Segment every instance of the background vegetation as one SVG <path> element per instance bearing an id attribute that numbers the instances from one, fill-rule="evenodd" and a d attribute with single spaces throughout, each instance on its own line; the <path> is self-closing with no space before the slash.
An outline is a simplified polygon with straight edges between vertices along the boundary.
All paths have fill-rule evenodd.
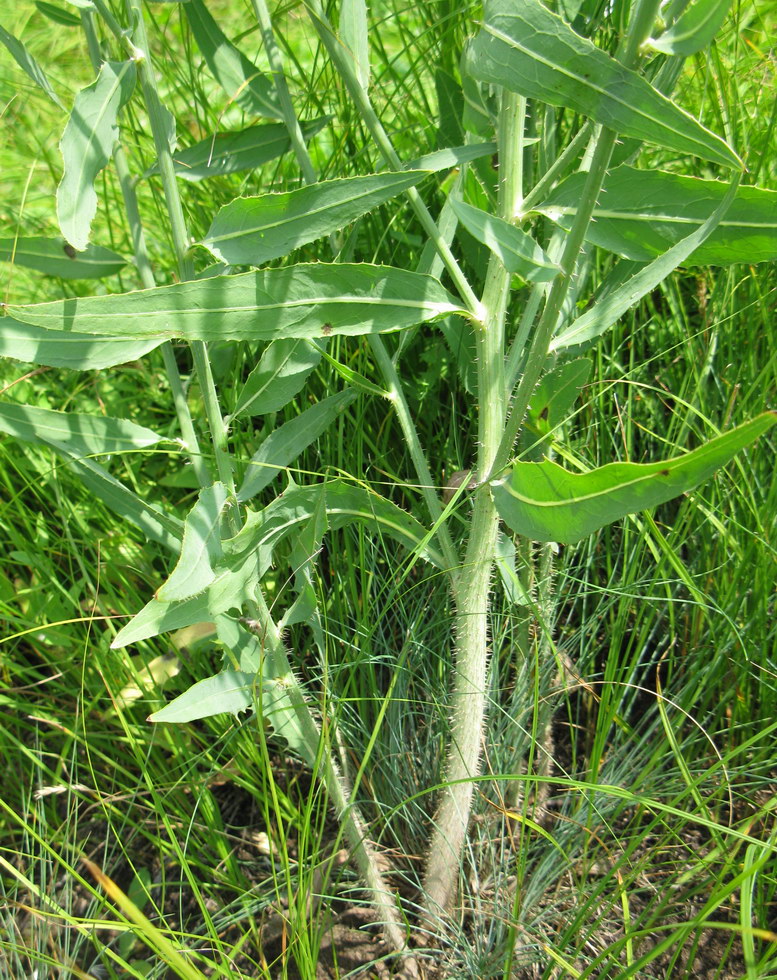
<path id="1" fill-rule="evenodd" d="M 500 588 L 495 593 L 492 630 L 493 708 L 473 830 L 462 875 L 456 930 L 428 962 L 450 977 L 660 976 L 777 977 L 775 720 L 777 696 L 773 583 L 777 502 L 772 434 L 706 485 L 655 513 L 610 527 L 557 556 L 557 637 L 564 670 L 540 678 L 515 658 L 530 624 Z M 186 947 L 197 970 L 223 977 L 316 976 L 317 964 L 337 977 L 381 954 L 378 944 L 360 951 L 352 928 L 362 899 L 320 788 L 278 742 L 257 737 L 257 721 L 217 717 L 181 727 L 147 725 L 148 713 L 220 665 L 220 649 L 193 630 L 112 652 L 110 640 L 169 573 L 169 556 L 103 507 L 55 453 L 3 437 L 0 441 L 0 597 L 4 775 L 0 803 L 0 976 L 166 977 L 169 959 L 146 930 L 117 913 L 80 862 L 85 855 L 112 877 L 175 946 Z M 448 593 L 432 574 L 362 528 L 331 532 L 314 574 L 325 626 L 326 658 L 320 661 L 303 626 L 291 629 L 296 670 L 322 691 L 347 743 L 372 837 L 393 861 L 393 880 L 413 907 L 444 740 L 451 643 Z M 575 454 L 592 464 L 668 456 L 709 423 L 723 430 L 772 406 L 775 378 L 775 266 L 740 264 L 712 272 L 700 267 L 677 273 L 631 311 L 589 356 L 594 369 L 567 433 Z M 433 150 L 451 120 L 437 66 L 456 76 L 461 45 L 476 23 L 479 5 L 443 0 L 417 4 L 375 0 L 371 7 L 372 96 L 403 160 Z M 683 103 L 734 145 L 749 167 L 747 181 L 775 189 L 774 9 L 767 1 L 735 5 L 709 56 L 690 60 L 680 83 Z M 54 208 L 64 117 L 0 50 L 0 236 L 58 234 Z M 0 385 L 18 403 L 121 417 L 175 435 L 161 359 L 155 354 L 120 368 L 78 374 L 2 361 Z M 320 177 L 376 171 L 382 166 L 346 95 L 321 57 L 300 5 L 290 1 L 274 11 L 300 118 L 331 117 L 309 146 Z M 292 475 L 341 474 L 376 487 L 410 511 L 420 499 L 395 418 L 385 402 L 363 393 L 297 463 Z M 404 361 L 413 411 L 440 486 L 472 461 L 476 420 L 468 415 L 456 356 L 437 330 L 425 326 Z M 174 113 L 182 143 L 247 124 L 204 68 L 177 4 L 147 7 L 163 101 Z M 66 106 L 93 77 L 79 29 L 52 22 L 40 5 L 20 3 L 3 20 L 43 65 Z M 298 169 L 290 153 L 250 173 L 181 184 L 189 230 L 202 238 L 218 208 L 236 196 L 298 185 Z M 363 218 L 352 235 L 358 258 L 414 269 L 423 238 L 399 199 Z M 120 478 L 184 514 L 195 501 L 197 483 L 180 453 L 155 450 L 122 456 Z M 94 291 L 93 282 L 51 280 L 11 263 L 1 266 L 3 299 L 19 304 Z M 161 187 L 152 177 L 137 188 L 155 270 L 174 281 Z M 110 168 L 103 173 L 94 242 L 131 255 L 118 186 Z M 227 410 L 255 355 L 244 345 L 212 349 L 214 372 Z M 211 7 L 225 30 L 264 68 L 252 10 L 235 0 Z M 156 158 L 146 122 L 131 109 L 125 123 L 131 171 L 142 175 Z M 281 412 L 283 421 L 342 385 L 332 365 L 323 360 L 302 396 Z M 331 356 L 367 378 L 376 376 L 370 348 L 360 339 L 332 338 Z M 235 453 L 249 459 L 257 436 L 250 421 L 232 432 Z M 290 590 L 285 570 L 268 578 L 267 596 L 282 609 Z M 129 267 L 95 288 L 112 293 L 140 285 Z M 325 258 L 325 242 L 302 248 L 302 258 Z M 462 260 L 483 262 L 474 241 Z M 194 384 L 187 392 L 196 416 L 200 394 Z"/>

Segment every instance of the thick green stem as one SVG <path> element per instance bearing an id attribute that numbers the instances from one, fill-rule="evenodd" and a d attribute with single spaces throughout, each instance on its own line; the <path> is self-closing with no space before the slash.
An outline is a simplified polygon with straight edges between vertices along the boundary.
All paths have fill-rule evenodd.
<path id="1" fill-rule="evenodd" d="M 482 328 L 475 327 L 478 359 L 479 437 L 477 473 L 480 486 L 475 495 L 474 510 L 465 559 L 456 590 L 456 634 L 454 691 L 450 710 L 451 732 L 445 770 L 445 780 L 432 832 L 424 884 L 425 900 L 424 922 L 431 929 L 439 915 L 448 910 L 454 898 L 474 790 L 473 780 L 480 768 L 482 731 L 487 709 L 489 590 L 498 536 L 498 516 L 485 478 L 492 468 L 505 418 L 504 327 L 511 277 L 495 255 L 490 259 L 482 303 L 485 314 Z M 511 93 L 503 92 L 499 123 L 500 175 L 498 214 L 508 221 L 520 203 L 525 100 Z"/>

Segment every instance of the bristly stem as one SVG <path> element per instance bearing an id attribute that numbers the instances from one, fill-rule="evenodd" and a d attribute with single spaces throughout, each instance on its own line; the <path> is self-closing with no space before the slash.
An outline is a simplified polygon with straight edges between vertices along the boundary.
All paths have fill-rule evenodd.
<path id="1" fill-rule="evenodd" d="M 424 882 L 424 925 L 432 930 L 440 915 L 448 911 L 455 895 L 474 790 L 473 778 L 479 773 L 482 735 L 487 706 L 489 590 L 498 535 L 498 517 L 488 483 L 483 482 L 492 467 L 505 419 L 504 330 L 511 275 L 494 254 L 489 263 L 482 303 L 485 314 L 481 328 L 476 327 L 479 408 L 477 478 L 479 483 L 465 559 L 455 593 L 456 609 L 455 681 L 450 713 L 450 739 L 445 767 L 446 786 L 441 793 L 431 838 Z M 510 221 L 521 199 L 521 167 L 518 160 L 522 156 L 526 100 L 504 90 L 501 97 L 498 135 L 501 178 L 498 199 L 499 216 Z"/>

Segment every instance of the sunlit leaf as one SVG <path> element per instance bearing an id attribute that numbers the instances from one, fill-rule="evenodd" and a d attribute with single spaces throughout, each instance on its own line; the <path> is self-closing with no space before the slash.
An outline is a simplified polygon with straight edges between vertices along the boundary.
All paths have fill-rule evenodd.
<path id="1" fill-rule="evenodd" d="M 718 32 L 726 17 L 732 0 L 692 0 L 672 26 L 658 37 L 647 42 L 652 48 L 666 54 L 684 56 L 689 56 L 707 47 Z"/>
<path id="2" fill-rule="evenodd" d="M 97 208 L 97 196 L 94 187 L 96 177 L 109 161 L 118 135 L 117 117 L 120 110 L 129 100 L 135 85 L 136 69 L 134 62 L 104 62 L 96 80 L 78 93 L 60 144 L 64 165 L 64 173 L 57 190 L 57 218 L 64 238 L 77 250 L 85 250 L 88 244 L 90 227 Z"/>
<path id="3" fill-rule="evenodd" d="M 246 413 L 256 416 L 277 411 L 288 403 L 302 388 L 307 378 L 321 360 L 321 351 L 305 340 L 276 340 L 268 346 L 240 392 L 232 419 Z"/>
<path id="4" fill-rule="evenodd" d="M 602 527 L 630 514 L 654 507 L 696 487 L 777 422 L 777 412 L 768 412 L 708 442 L 699 448 L 682 456 L 653 463 L 612 463 L 585 473 L 573 473 L 550 461 L 539 463 L 515 463 L 506 476 L 492 483 L 495 503 L 502 518 L 512 531 L 536 541 L 555 541 L 567 544 L 575 543 Z"/>
<path id="5" fill-rule="evenodd" d="M 315 263 L 180 283 L 122 294 L 76 298 L 29 306 L 8 306 L 20 320 L 55 331 L 85 333 L 131 338 L 267 341 L 282 337 L 318 339 L 334 334 L 358 335 L 397 330 L 453 312 L 461 312 L 460 307 L 435 278 L 384 266 Z"/>
<path id="6" fill-rule="evenodd" d="M 568 107 L 623 135 L 650 142 L 737 169 L 743 169 L 740 159 L 721 138 L 707 130 L 695 119 L 653 88 L 645 78 L 630 70 L 572 30 L 562 19 L 537 0 L 485 0 L 483 26 L 468 51 L 467 69 L 474 77 L 551 105 Z"/>
<path id="7" fill-rule="evenodd" d="M 104 337 L 61 330 L 51 330 L 18 321 L 10 317 L 1 317 L 0 322 L 0 355 L 33 364 L 79 370 L 102 369 L 138 359 L 161 344 L 163 339 L 124 340 L 121 336 Z"/>
<path id="8" fill-rule="evenodd" d="M 624 257 L 643 262 L 650 261 L 683 239 L 712 215 L 724 199 L 729 188 L 729 183 L 677 175 L 656 170 L 641 170 L 623 165 L 608 173 L 587 231 L 588 241 Z M 723 218 L 705 240 L 682 261 L 687 265 L 771 262 L 777 257 L 777 191 L 741 186 Z M 570 228 L 578 206 L 585 174 L 574 174 L 557 186 L 537 209 L 566 229 Z"/>
<path id="9" fill-rule="evenodd" d="M 346 48 L 350 51 L 353 58 L 355 73 L 363 89 L 368 90 L 370 77 L 367 6 L 365 0 L 341 0 L 340 9 L 339 34 Z"/>

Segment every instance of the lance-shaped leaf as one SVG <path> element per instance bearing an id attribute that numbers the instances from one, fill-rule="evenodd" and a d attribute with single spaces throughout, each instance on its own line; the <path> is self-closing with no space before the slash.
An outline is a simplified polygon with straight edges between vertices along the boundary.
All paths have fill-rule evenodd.
<path id="1" fill-rule="evenodd" d="M 350 389 L 324 399 L 307 409 L 298 416 L 275 429 L 262 443 L 249 462 L 244 480 L 238 492 L 238 500 L 244 502 L 257 494 L 274 480 L 282 469 L 289 465 L 322 434 L 356 397 L 356 392 Z"/>
<path id="2" fill-rule="evenodd" d="M 531 236 L 504 220 L 452 197 L 449 202 L 457 218 L 472 236 L 490 249 L 500 260 L 509 273 L 520 275 L 524 280 L 532 282 L 546 282 L 552 280 L 560 271 L 559 267 L 550 260 L 542 249 Z"/>
<path id="3" fill-rule="evenodd" d="M 643 262 L 649 261 L 683 239 L 693 230 L 710 218 L 726 197 L 728 183 L 620 166 L 607 175 L 587 232 L 588 241 L 624 257 Z M 745 186 L 740 188 L 725 215 L 704 241 L 683 260 L 686 265 L 714 264 L 723 265 L 738 262 L 755 263 L 777 259 L 777 191 Z M 563 181 L 537 209 L 566 229 L 570 228 L 579 203 L 585 174 L 575 174 Z"/>
<path id="4" fill-rule="evenodd" d="M 708 442 L 699 448 L 682 456 L 650 464 L 612 463 L 583 474 L 572 473 L 553 462 L 531 463 L 516 462 L 506 476 L 492 483 L 495 503 L 502 518 L 510 529 L 533 540 L 572 544 L 624 516 L 654 507 L 696 487 L 777 422 L 777 412 L 768 412 Z"/>
<path id="5" fill-rule="evenodd" d="M 173 157 L 176 175 L 183 179 L 195 181 L 214 176 L 234 173 L 255 168 L 282 155 L 291 147 L 287 127 L 279 122 L 250 127 L 241 131 L 228 133 L 217 133 L 188 148 L 174 151 Z M 304 138 L 308 140 L 323 128 L 331 117 L 322 117 L 301 125 Z M 143 174 L 144 178 L 158 173 L 158 165 L 154 165 Z"/>
<path id="6" fill-rule="evenodd" d="M 226 614 L 220 614 L 214 618 L 218 637 L 221 642 L 233 655 L 241 671 L 255 674 L 261 671 L 264 678 L 284 677 L 289 671 L 289 663 L 285 651 L 270 648 L 261 634 L 246 628 L 241 621 Z"/>
<path id="7" fill-rule="evenodd" d="M 654 49 L 670 55 L 689 56 L 707 47 L 713 39 L 722 25 L 731 5 L 731 0 L 692 0 L 672 26 L 657 38 L 646 42 Z"/>
<path id="8" fill-rule="evenodd" d="M 45 73 L 37 61 L 27 50 L 23 43 L 10 33 L 0 26 L 0 41 L 7 49 L 17 63 L 25 72 L 45 93 L 63 111 L 65 107 L 53 89 Z"/>
<path id="9" fill-rule="evenodd" d="M 201 0 L 190 0 L 182 6 L 198 46 L 210 70 L 231 100 L 235 101 L 247 114 L 279 119 L 283 118 L 272 81 L 244 56 L 225 36 Z"/>
<path id="10" fill-rule="evenodd" d="M 629 279 L 596 301 L 594 305 L 565 329 L 552 341 L 550 349 L 555 351 L 567 347 L 585 344 L 600 336 L 614 324 L 622 314 L 669 276 L 672 271 L 698 249 L 713 232 L 727 213 L 736 194 L 740 175 L 737 173 L 727 193 L 714 212 L 701 227 L 661 255 L 646 267 L 640 269 Z"/>
<path id="11" fill-rule="evenodd" d="M 340 9 L 339 34 L 344 45 L 351 53 L 353 60 L 355 74 L 365 92 L 369 88 L 370 75 L 367 7 L 365 0 L 341 0 Z"/>
<path id="12" fill-rule="evenodd" d="M 81 22 L 78 16 L 65 9 L 49 3 L 44 0 L 36 0 L 35 5 L 38 10 L 45 16 L 57 23 L 71 27 L 79 27 Z"/>
<path id="13" fill-rule="evenodd" d="M 185 519 L 180 557 L 170 577 L 157 591 L 156 598 L 164 602 L 189 598 L 204 591 L 216 578 L 215 564 L 223 555 L 221 544 L 221 522 L 229 497 L 226 486 L 218 482 L 201 491 L 198 500 Z"/>
<path id="14" fill-rule="evenodd" d="M 182 522 L 175 517 L 166 513 L 159 507 L 144 500 L 91 459 L 78 459 L 65 455 L 70 467 L 94 496 L 101 500 L 118 515 L 138 527 L 148 539 L 156 541 L 174 553 L 178 552 L 183 531 Z"/>
<path id="15" fill-rule="evenodd" d="M 74 332 L 50 330 L 18 321 L 10 317 L 0 318 L 0 355 L 29 363 L 80 370 L 101 369 L 136 360 L 160 345 L 162 339 L 125 340 L 120 337 L 104 337 Z"/>
<path id="16" fill-rule="evenodd" d="M 257 365 L 252 371 L 239 395 L 236 407 L 231 420 L 242 414 L 261 415 L 276 411 L 285 405 L 300 391 L 309 375 L 319 363 L 322 355 L 320 350 L 305 340 L 277 340 L 267 347 Z"/>
<path id="17" fill-rule="evenodd" d="M 136 68 L 133 61 L 120 63 L 106 62 L 102 65 L 96 81 L 78 93 L 60 144 L 64 165 L 64 173 L 57 190 L 57 218 L 64 238 L 77 250 L 85 250 L 89 241 L 89 230 L 97 208 L 97 197 L 94 187 L 96 177 L 109 161 L 118 135 L 117 117 L 121 108 L 129 99 L 135 86 Z"/>
<path id="18" fill-rule="evenodd" d="M 23 321 L 52 330 L 134 338 L 267 341 L 282 337 L 317 339 L 334 334 L 359 335 L 402 329 L 453 312 L 464 312 L 435 278 L 393 268 L 366 264 L 331 264 L 315 263 L 180 283 L 123 294 L 77 298 L 9 309 Z"/>
<path id="19" fill-rule="evenodd" d="M 293 191 L 252 198 L 237 198 L 219 210 L 202 242 L 216 258 L 233 265 L 261 265 L 273 259 L 287 255 L 296 248 L 336 231 L 422 180 L 429 173 L 423 170 L 335 179 L 306 186 Z"/>
<path id="20" fill-rule="evenodd" d="M 251 595 L 251 590 L 258 584 L 260 573 L 257 556 L 249 553 L 238 556 L 230 555 L 215 562 L 215 574 L 205 592 L 182 599 L 174 599 L 167 602 L 153 597 L 118 633 L 112 644 L 112 648 L 117 648 L 200 622 L 213 620 L 216 616 L 234 609 L 240 610 Z"/>
<path id="21" fill-rule="evenodd" d="M 263 673 L 254 674 L 228 669 L 198 682 L 163 708 L 149 716 L 147 720 L 156 723 L 183 723 L 225 713 L 237 715 L 246 710 L 257 708 L 263 721 L 269 723 L 276 734 L 286 739 L 290 746 L 311 766 L 315 763 L 318 745 L 310 743 L 298 718 L 298 711 L 307 711 L 297 684 L 293 677 L 266 678 Z M 316 730 L 311 723 L 309 730 Z"/>
<path id="22" fill-rule="evenodd" d="M 297 593 L 296 598 L 284 615 L 279 625 L 281 629 L 298 623 L 309 622 L 317 645 L 323 652 L 324 644 L 323 630 L 318 609 L 318 599 L 313 578 L 312 566 L 322 546 L 323 538 L 328 528 L 326 509 L 326 483 L 320 485 L 318 497 L 311 517 L 299 534 L 295 535 L 290 558 L 290 565 L 294 574 L 294 587 Z"/>
<path id="23" fill-rule="evenodd" d="M 736 169 L 743 168 L 740 159 L 725 142 L 656 90 L 644 79 L 577 34 L 559 17 L 536 0 L 486 0 L 483 25 L 468 52 L 467 69 L 475 77 L 552 105 L 568 107 L 621 134 L 687 153 Z"/>
<path id="24" fill-rule="evenodd" d="M 162 437 L 147 428 L 123 419 L 105 417 L 79 413 L 67 413 L 31 406 L 0 402 L 0 430 L 24 441 L 49 444 L 65 450 L 75 456 L 103 455 L 146 448 L 162 441 Z"/>
<path id="25" fill-rule="evenodd" d="M 9 262 L 64 279 L 95 279 L 117 274 L 126 264 L 126 260 L 118 254 L 102 246 L 90 245 L 82 252 L 76 252 L 60 238 L 51 239 L 42 237 L 20 237 L 18 238 L 0 238 L 0 261 Z"/>

